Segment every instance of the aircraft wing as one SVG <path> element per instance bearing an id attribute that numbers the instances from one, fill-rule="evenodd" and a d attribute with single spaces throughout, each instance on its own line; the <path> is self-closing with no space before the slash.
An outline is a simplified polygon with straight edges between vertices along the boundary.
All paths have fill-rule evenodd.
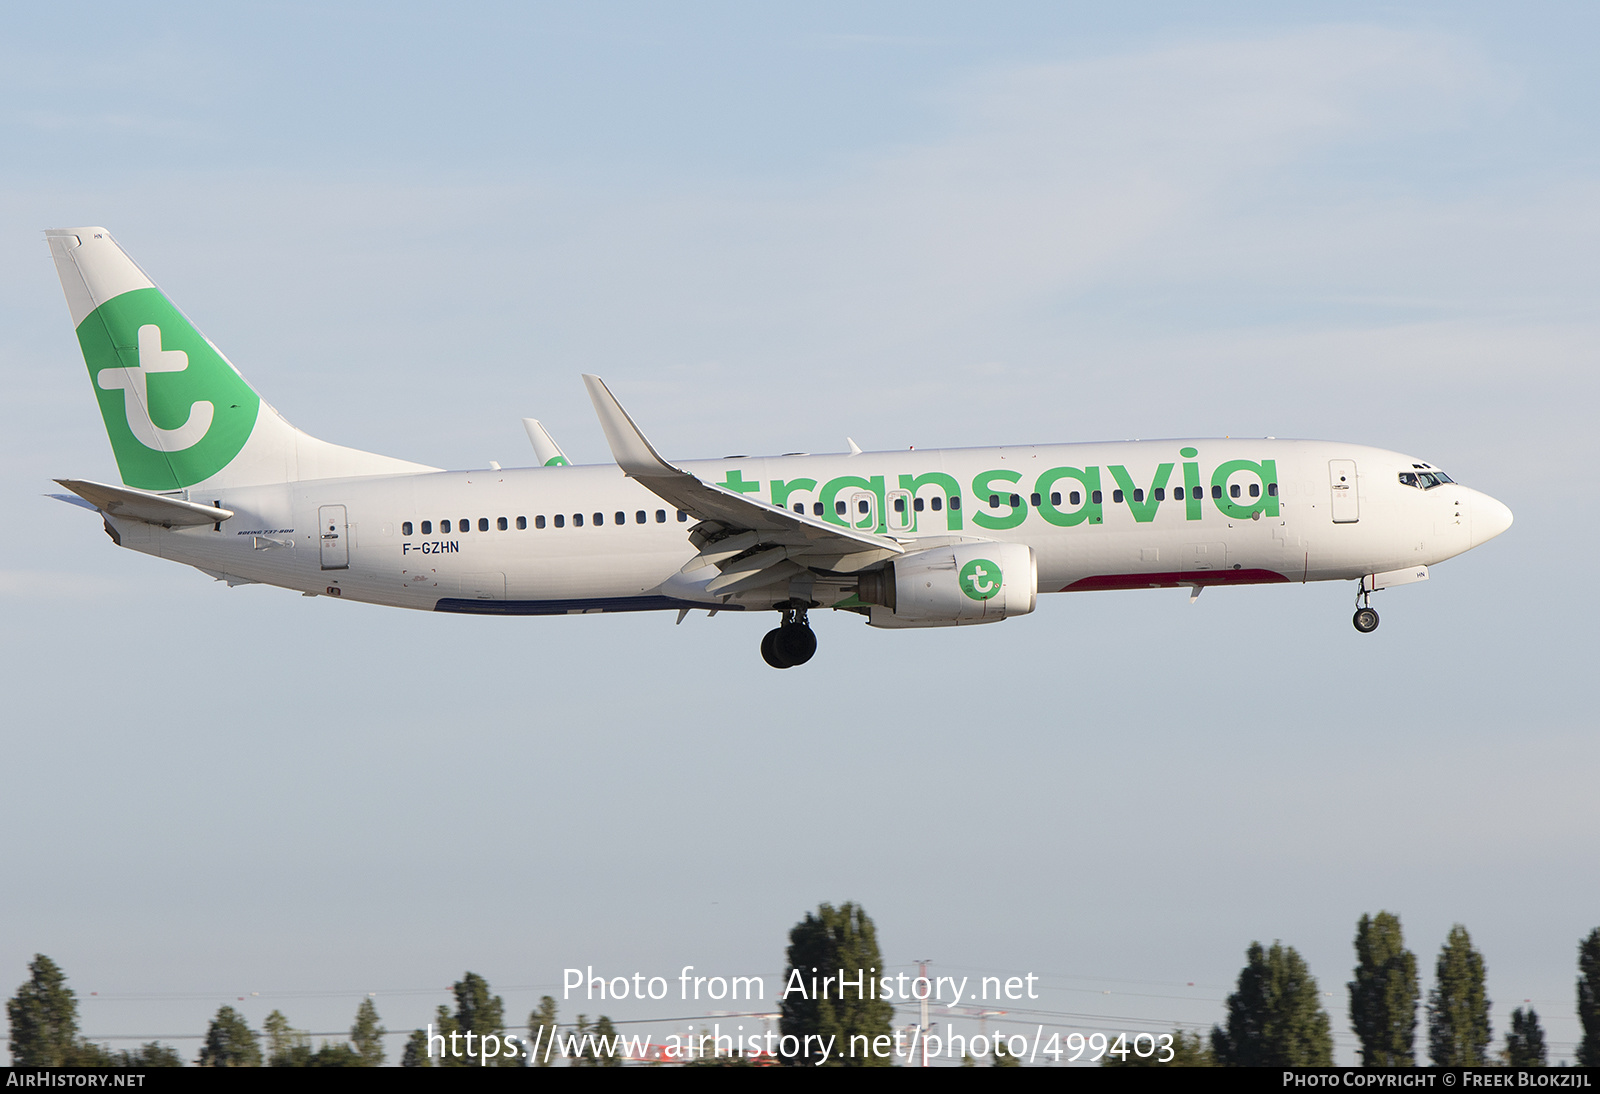
<path id="1" fill-rule="evenodd" d="M 690 535 L 702 554 L 684 570 L 714 563 L 723 568 L 723 576 L 713 581 L 709 591 L 734 592 L 779 579 L 782 565 L 792 574 L 809 566 L 850 571 L 861 569 L 902 553 L 905 549 L 891 537 L 854 529 L 764 503 L 705 481 L 664 461 L 598 376 L 583 376 L 615 460 L 624 473 L 676 507 L 690 513 L 702 522 Z"/>
<path id="2" fill-rule="evenodd" d="M 90 503 L 93 507 L 109 515 L 166 527 L 185 527 L 219 523 L 234 516 L 231 510 L 186 501 L 124 486 L 114 486 L 86 480 L 54 480 L 59 484 Z"/>

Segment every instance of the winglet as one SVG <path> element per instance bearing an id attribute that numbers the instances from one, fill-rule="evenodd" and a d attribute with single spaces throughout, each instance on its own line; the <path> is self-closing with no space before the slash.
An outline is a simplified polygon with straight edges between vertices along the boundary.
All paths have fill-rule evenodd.
<path id="1" fill-rule="evenodd" d="M 583 378 L 615 461 L 628 477 L 645 478 L 687 474 L 670 465 L 660 456 L 598 376 L 585 374 Z"/>
<path id="2" fill-rule="evenodd" d="M 524 417 L 522 420 L 540 466 L 570 466 L 570 461 L 539 420 Z"/>

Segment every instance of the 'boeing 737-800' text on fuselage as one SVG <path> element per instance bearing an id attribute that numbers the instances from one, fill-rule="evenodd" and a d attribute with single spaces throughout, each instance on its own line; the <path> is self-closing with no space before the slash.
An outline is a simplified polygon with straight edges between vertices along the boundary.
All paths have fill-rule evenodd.
<path id="1" fill-rule="evenodd" d="M 526 421 L 541 467 L 450 472 L 329 444 L 289 426 L 98 227 L 47 232 L 120 471 L 122 485 L 63 479 L 73 501 L 98 510 L 121 546 L 192 565 L 231 584 L 260 583 L 396 607 L 483 614 L 555 615 L 656 609 L 781 612 L 781 623 L 763 637 L 762 654 L 776 668 L 804 663 L 816 649 L 808 612 L 819 607 L 855 611 L 880 628 L 982 624 L 1033 611 L 1039 592 L 1173 587 L 1358 580 L 1357 630 L 1376 628 L 1371 591 L 1427 578 L 1428 568 L 1502 533 L 1512 522 L 1508 508 L 1419 459 L 1369 447 L 1314 441 L 1203 439 L 880 452 L 669 462 L 660 456 L 598 377 L 584 377 L 616 464 L 574 468 L 537 421 Z"/>

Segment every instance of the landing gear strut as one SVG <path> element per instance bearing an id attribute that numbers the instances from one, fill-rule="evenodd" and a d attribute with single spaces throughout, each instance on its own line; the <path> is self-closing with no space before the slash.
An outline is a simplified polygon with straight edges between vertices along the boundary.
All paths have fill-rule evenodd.
<path id="1" fill-rule="evenodd" d="M 1356 598 L 1357 609 L 1353 615 L 1352 622 L 1355 628 L 1363 634 L 1370 633 L 1376 630 L 1379 624 L 1379 614 L 1370 607 L 1370 592 L 1363 588 L 1359 588 Z"/>
<path id="2" fill-rule="evenodd" d="M 808 622 L 806 606 L 791 605 L 783 609 L 783 622 L 764 636 L 761 643 L 761 655 L 770 666 L 781 669 L 802 665 L 811 659 L 817 647 L 817 639 Z"/>

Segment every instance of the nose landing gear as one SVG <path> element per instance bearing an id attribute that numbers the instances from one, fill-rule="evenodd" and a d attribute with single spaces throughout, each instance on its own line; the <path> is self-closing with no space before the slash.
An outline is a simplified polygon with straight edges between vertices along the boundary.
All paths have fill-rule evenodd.
<path id="1" fill-rule="evenodd" d="M 760 648 L 764 660 L 772 667 L 782 669 L 801 665 L 809 661 L 814 654 L 817 646 L 817 639 L 808 622 L 806 606 L 784 608 L 782 623 L 763 637 Z"/>
<path id="2" fill-rule="evenodd" d="M 1357 609 L 1352 618 L 1353 627 L 1363 634 L 1370 633 L 1376 630 L 1380 622 L 1378 613 L 1370 607 L 1370 592 L 1363 587 L 1358 590 L 1356 598 Z"/>

